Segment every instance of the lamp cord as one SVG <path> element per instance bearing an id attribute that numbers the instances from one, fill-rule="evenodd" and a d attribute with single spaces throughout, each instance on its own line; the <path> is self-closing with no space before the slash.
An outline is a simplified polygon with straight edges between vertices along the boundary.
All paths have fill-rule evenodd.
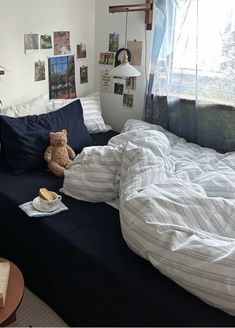
<path id="1" fill-rule="evenodd" d="M 126 18 L 125 33 L 125 48 L 127 48 L 127 39 L 128 25 L 128 8 L 126 11 Z"/>

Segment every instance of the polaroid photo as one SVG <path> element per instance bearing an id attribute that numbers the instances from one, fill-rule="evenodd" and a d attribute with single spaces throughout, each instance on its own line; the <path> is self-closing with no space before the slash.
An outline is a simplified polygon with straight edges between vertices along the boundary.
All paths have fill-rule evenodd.
<path id="1" fill-rule="evenodd" d="M 133 95 L 124 93 L 123 96 L 123 106 L 127 107 L 128 109 L 132 109 L 133 107 Z"/>
<path id="2" fill-rule="evenodd" d="M 123 95 L 124 88 L 124 84 L 118 83 L 114 83 L 114 94 L 121 95 Z"/>
<path id="3" fill-rule="evenodd" d="M 105 53 L 100 53 L 100 57 L 99 64 L 113 65 L 114 63 L 114 54 L 112 53 L 107 52 Z"/>
<path id="4" fill-rule="evenodd" d="M 88 66 L 84 66 L 80 67 L 80 82 L 81 84 L 88 83 Z"/>
<path id="5" fill-rule="evenodd" d="M 40 61 L 36 62 L 35 63 L 35 82 L 45 80 L 45 63 L 46 62 L 38 60 Z"/>
<path id="6" fill-rule="evenodd" d="M 119 47 L 119 34 L 113 33 L 114 34 L 109 34 L 109 51 L 112 52 L 117 52 L 117 51 Z"/>
<path id="7" fill-rule="evenodd" d="M 77 45 L 77 59 L 84 58 L 86 58 L 86 44 L 81 43 Z"/>
<path id="8" fill-rule="evenodd" d="M 51 35 L 48 35 L 44 34 L 46 35 L 41 35 L 40 38 L 40 48 L 43 49 L 51 49 L 52 47 L 52 42 Z"/>
<path id="9" fill-rule="evenodd" d="M 38 50 L 39 48 L 39 34 L 35 34 L 31 33 L 29 34 L 24 34 L 24 47 L 25 53 L 26 53 L 30 52 L 34 50 Z"/>
<path id="10" fill-rule="evenodd" d="M 136 77 L 129 77 L 127 78 L 126 79 L 126 90 L 136 90 Z"/>

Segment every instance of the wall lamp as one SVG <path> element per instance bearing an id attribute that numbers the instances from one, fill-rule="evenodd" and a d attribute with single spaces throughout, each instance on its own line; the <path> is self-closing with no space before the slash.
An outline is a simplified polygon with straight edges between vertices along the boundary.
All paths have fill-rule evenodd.
<path id="1" fill-rule="evenodd" d="M 114 6 L 109 6 L 109 13 L 115 13 L 126 12 L 125 40 L 125 47 L 120 49 L 116 52 L 115 59 L 115 66 L 109 73 L 111 76 L 123 78 L 140 76 L 142 74 L 138 70 L 129 63 L 131 60 L 131 54 L 127 47 L 127 37 L 128 17 L 128 13 L 130 12 L 145 11 L 145 18 L 146 30 L 152 30 L 153 6 L 153 0 L 146 0 L 145 4 L 120 5 Z M 121 62 L 119 59 L 119 53 L 124 52 L 123 57 Z"/>

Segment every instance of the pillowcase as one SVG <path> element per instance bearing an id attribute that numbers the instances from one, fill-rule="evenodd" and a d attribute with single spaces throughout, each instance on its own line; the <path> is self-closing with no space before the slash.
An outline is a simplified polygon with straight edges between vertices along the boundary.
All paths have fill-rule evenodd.
<path id="1" fill-rule="evenodd" d="M 47 112 L 47 104 L 49 100 L 49 99 L 48 95 L 41 95 L 21 104 L 8 106 L 9 107 L 1 108 L 0 110 L 0 114 L 12 117 L 20 117 L 30 115 L 37 115 L 42 114 Z"/>
<path id="2" fill-rule="evenodd" d="M 44 154 L 46 148 L 49 144 L 49 133 L 52 131 L 61 131 L 62 129 L 66 129 L 68 133 L 68 143 L 74 150 L 78 154 L 83 148 L 94 144 L 84 124 L 83 112 L 80 100 L 78 100 L 54 112 L 45 114 L 28 116 L 15 118 L 4 116 L 0 116 L 0 133 L 2 145 L 2 156 L 7 166 L 14 175 L 22 174 L 45 167 Z"/>
<path id="3" fill-rule="evenodd" d="M 100 97 L 99 93 L 96 93 L 89 96 L 80 98 L 72 99 L 53 99 L 48 102 L 47 107 L 48 112 L 54 111 L 70 103 L 75 101 L 76 99 L 80 99 L 82 106 L 83 110 L 84 122 L 86 126 L 88 131 L 90 134 L 94 134 L 107 131 L 111 128 L 107 126 L 106 126 L 104 121 L 102 117 L 101 106 L 100 101 Z"/>

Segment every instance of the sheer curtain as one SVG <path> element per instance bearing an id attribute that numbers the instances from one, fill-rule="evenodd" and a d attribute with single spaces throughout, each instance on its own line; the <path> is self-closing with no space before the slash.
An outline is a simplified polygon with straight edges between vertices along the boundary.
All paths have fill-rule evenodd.
<path id="1" fill-rule="evenodd" d="M 212 147 L 220 151 L 235 150 L 235 16 L 235 0 L 155 0 L 154 17 L 155 22 L 151 63 L 151 69 L 146 97 L 145 120 L 149 122 L 159 124 L 185 138 L 189 141 L 196 142 L 204 146 Z"/>

